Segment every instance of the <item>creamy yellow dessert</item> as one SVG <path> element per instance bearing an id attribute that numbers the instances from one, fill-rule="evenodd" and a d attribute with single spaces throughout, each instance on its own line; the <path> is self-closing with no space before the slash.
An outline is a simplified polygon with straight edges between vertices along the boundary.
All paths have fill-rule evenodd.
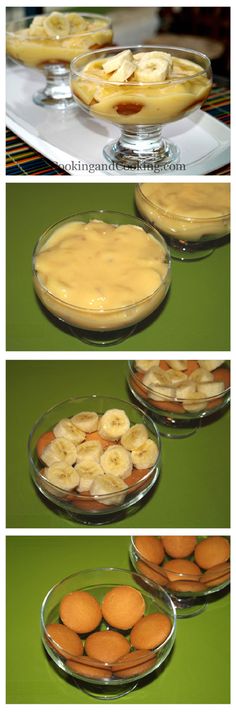
<path id="1" fill-rule="evenodd" d="M 139 322 L 153 311 L 162 302 L 168 289 L 170 281 L 169 259 L 165 245 L 137 225 L 115 225 L 101 221 L 93 220 L 86 223 L 77 221 L 67 222 L 53 232 L 48 240 L 36 252 L 34 259 L 34 283 L 37 294 L 48 310 L 68 323 L 90 330 L 117 329 Z"/>
<path id="2" fill-rule="evenodd" d="M 119 124 L 134 124 L 149 125 L 166 123 L 177 119 L 199 106 L 208 95 L 211 87 L 211 81 L 206 72 L 200 65 L 188 60 L 173 56 L 167 52 L 149 51 L 133 53 L 128 49 L 122 52 L 105 57 L 101 57 L 94 59 L 81 68 L 78 66 L 77 71 L 72 69 L 72 89 L 74 96 L 90 109 L 92 113 Z"/>
<path id="3" fill-rule="evenodd" d="M 205 238 L 219 238 L 228 234 L 230 230 L 230 188 L 228 183 L 175 183 L 153 184 L 144 183 L 137 187 L 135 194 L 137 207 L 141 215 L 157 227 L 165 236 L 187 241 L 195 241 Z"/>
<path id="4" fill-rule="evenodd" d="M 74 57 L 91 49 L 96 49 L 112 43 L 112 31 L 109 27 L 109 22 L 107 18 L 99 18 L 93 15 L 84 17 L 75 12 L 64 13 L 58 12 L 53 12 L 48 15 L 41 15 L 35 16 L 29 26 L 22 29 L 8 30 L 7 34 L 6 47 L 8 55 L 14 59 L 28 66 L 35 67 L 45 64 L 56 63 L 60 63 L 69 64 Z"/>

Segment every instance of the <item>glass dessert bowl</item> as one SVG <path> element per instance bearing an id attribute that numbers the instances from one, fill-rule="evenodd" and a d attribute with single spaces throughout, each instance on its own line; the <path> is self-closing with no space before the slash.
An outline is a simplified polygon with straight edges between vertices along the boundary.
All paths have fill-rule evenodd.
<path id="1" fill-rule="evenodd" d="M 137 186 L 135 190 L 136 206 L 141 216 L 157 228 L 165 238 L 170 247 L 172 257 L 182 260 L 188 259 L 192 260 L 206 257 L 230 235 L 230 185 L 225 183 L 187 183 L 176 184 L 170 183 L 158 184 L 142 183 Z"/>
<path id="2" fill-rule="evenodd" d="M 210 417 L 220 413 L 230 401 L 230 362 L 217 360 L 137 360 L 128 362 L 128 384 L 132 393 L 144 407 L 150 411 L 160 427 L 160 433 L 164 436 L 172 438 L 183 438 L 192 435 L 200 425 Z"/>
<path id="3" fill-rule="evenodd" d="M 72 398 L 54 406 L 42 415 L 32 428 L 28 444 L 28 455 L 31 475 L 34 483 L 48 505 L 52 504 L 64 516 L 83 523 L 91 523 L 97 525 L 124 517 L 132 510 L 136 510 L 157 481 L 160 472 L 161 456 L 161 445 L 158 429 L 151 419 L 142 410 L 127 402 L 112 397 L 92 396 Z"/>
<path id="4" fill-rule="evenodd" d="M 209 94 L 211 87 L 211 66 L 208 57 L 196 51 L 171 47 L 144 45 L 127 47 L 119 47 L 91 52 L 73 60 L 71 67 L 71 86 L 75 100 L 93 117 L 100 118 L 117 125 L 123 130 L 118 141 L 109 143 L 104 149 L 105 158 L 122 166 L 143 171 L 147 166 L 152 167 L 176 161 L 179 156 L 178 147 L 161 137 L 161 125 L 178 120 L 200 107 Z"/>
<path id="5" fill-rule="evenodd" d="M 176 619 L 175 608 L 168 593 L 141 575 L 124 570 L 111 567 L 78 572 L 60 581 L 47 593 L 41 608 L 41 635 L 44 646 L 49 656 L 60 670 L 73 678 L 75 684 L 88 694 L 100 699 L 116 699 L 135 689 L 138 683 L 147 675 L 153 673 L 161 666 L 172 650 L 175 641 Z M 126 605 L 125 611 L 120 606 L 120 596 Z M 83 613 L 79 610 L 83 602 Z"/>
<path id="6" fill-rule="evenodd" d="M 7 24 L 6 35 L 6 49 L 8 57 L 16 62 L 31 68 L 36 68 L 44 72 L 47 82 L 45 88 L 36 92 L 33 97 L 34 102 L 41 106 L 51 106 L 64 109 L 74 103 L 69 80 L 69 71 L 70 63 L 74 57 L 89 50 L 112 44 L 112 34 L 110 18 L 93 13 L 61 12 L 55 12 L 28 17 L 23 20 L 12 21 Z"/>
<path id="7" fill-rule="evenodd" d="M 211 601 L 222 591 L 228 589 L 230 582 L 230 541 L 228 537 L 216 536 L 136 536 L 131 538 L 129 553 L 131 562 L 135 570 L 156 583 L 157 587 L 161 586 L 169 593 L 176 608 L 177 618 L 191 617 L 200 614 Z"/>
<path id="8" fill-rule="evenodd" d="M 113 211 L 98 210 L 75 214 L 50 227 L 40 238 L 36 245 L 33 256 L 33 282 L 36 293 L 41 302 L 51 314 L 71 327 L 74 334 L 82 340 L 98 344 L 112 344 L 121 340 L 133 332 L 135 326 L 156 312 L 166 295 L 170 285 L 170 254 L 165 242 L 156 229 L 135 217 Z"/>

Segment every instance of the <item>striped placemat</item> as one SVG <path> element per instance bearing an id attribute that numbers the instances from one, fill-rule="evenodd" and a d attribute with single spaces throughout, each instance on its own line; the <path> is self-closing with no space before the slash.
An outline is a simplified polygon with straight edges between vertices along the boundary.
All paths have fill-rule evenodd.
<path id="1" fill-rule="evenodd" d="M 57 166 L 24 142 L 10 130 L 6 129 L 6 175 L 67 175 L 67 172 Z M 227 125 L 230 125 L 230 90 L 223 87 L 213 86 L 212 92 L 202 107 L 208 113 Z M 230 164 L 210 173 L 213 175 L 230 175 Z"/>

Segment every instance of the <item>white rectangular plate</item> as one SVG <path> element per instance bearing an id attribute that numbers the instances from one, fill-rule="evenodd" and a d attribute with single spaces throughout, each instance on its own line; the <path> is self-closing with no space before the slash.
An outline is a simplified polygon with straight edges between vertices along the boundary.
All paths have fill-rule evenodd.
<path id="1" fill-rule="evenodd" d="M 103 153 L 103 146 L 120 135 L 119 128 L 108 123 L 91 118 L 76 106 L 64 112 L 60 110 L 39 107 L 32 102 L 32 95 L 44 82 L 43 75 L 37 71 L 11 64 L 7 69 L 7 126 L 23 140 L 54 163 L 61 165 L 71 175 L 85 178 L 86 174 L 98 178 L 112 177 L 116 180 L 124 172 L 106 169 Z M 228 127 L 205 112 L 198 110 L 189 117 L 165 126 L 163 135 L 178 145 L 180 152 L 179 164 L 185 164 L 185 170 L 172 167 L 162 172 L 165 176 L 172 175 L 203 175 L 216 170 L 230 162 L 230 131 Z M 130 178 L 134 175 L 134 171 L 125 170 L 124 175 Z M 82 164 L 87 164 L 88 168 L 82 168 Z M 150 170 L 145 174 L 150 176 Z"/>

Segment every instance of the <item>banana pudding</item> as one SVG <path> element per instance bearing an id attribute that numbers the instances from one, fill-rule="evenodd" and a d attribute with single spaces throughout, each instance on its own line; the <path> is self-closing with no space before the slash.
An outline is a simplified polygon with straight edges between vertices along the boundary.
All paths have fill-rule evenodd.
<path id="1" fill-rule="evenodd" d="M 175 50 L 175 48 L 169 48 L 170 52 L 148 49 L 143 51 L 138 48 L 136 52 L 126 49 L 120 52 L 115 51 L 97 52 L 85 55 L 82 62 L 75 60 L 72 64 L 72 90 L 75 98 L 94 115 L 121 125 L 159 125 L 176 120 L 200 106 L 209 93 L 211 86 L 211 79 L 208 62 L 201 64 L 187 58 L 188 52 Z"/>
<path id="2" fill-rule="evenodd" d="M 164 299 L 170 284 L 170 263 L 168 250 L 164 241 L 154 229 L 150 228 L 143 222 L 123 214 L 99 212 L 91 212 L 87 214 L 79 214 L 71 220 L 66 219 L 47 231 L 39 241 L 34 252 L 33 265 L 33 277 L 36 293 L 48 310 L 68 324 L 91 331 L 117 330 L 138 323 L 155 310 Z M 104 220 L 96 220 L 93 216 L 104 217 Z M 105 217 L 113 222 L 106 222 Z M 88 220 L 88 215 L 93 219 Z"/>
<path id="3" fill-rule="evenodd" d="M 216 240 L 228 235 L 230 230 L 230 185 L 225 183 L 178 183 L 157 183 L 142 183 L 136 188 L 135 195 L 137 208 L 144 219 L 149 221 L 158 228 L 168 240 L 174 239 L 183 242 L 192 242 Z"/>
<path id="4" fill-rule="evenodd" d="M 9 23 L 7 27 L 7 36 L 6 47 L 8 55 L 13 59 L 30 67 L 39 67 L 46 64 L 64 64 L 69 65 L 73 58 L 89 49 L 95 49 L 112 43 L 112 32 L 109 19 L 93 14 L 80 14 L 76 12 L 53 12 L 48 14 L 38 15 L 25 21 Z"/>

